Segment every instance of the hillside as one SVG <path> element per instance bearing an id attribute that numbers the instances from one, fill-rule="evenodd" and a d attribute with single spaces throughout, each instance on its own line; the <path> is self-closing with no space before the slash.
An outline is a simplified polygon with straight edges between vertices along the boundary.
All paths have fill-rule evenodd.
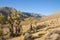
<path id="1" fill-rule="evenodd" d="M 60 40 L 59 38 L 60 38 L 60 34 L 59 33 L 60 32 L 60 12 L 58 12 L 49 16 L 47 16 L 42 18 L 42 17 L 40 21 L 41 23 L 39 23 L 37 25 L 46 25 L 45 28 L 40 29 L 42 30 L 41 32 L 43 32 L 44 33 L 43 36 L 41 38 L 38 38 L 36 40 Z M 45 31 L 43 32 L 43 31 Z M 37 33 L 35 35 L 36 35 Z M 45 33 L 44 32 L 45 32 Z M 40 33 L 39 33 L 40 34 Z M 42 34 L 42 33 L 41 34 Z"/>
<path id="2" fill-rule="evenodd" d="M 0 7 L 0 14 L 1 12 L 4 16 L 8 16 L 7 15 L 12 13 L 15 11 L 16 11 L 16 9 L 8 7 Z"/>
<path id="3" fill-rule="evenodd" d="M 12 14 L 16 11 L 19 11 L 14 8 L 10 7 L 0 7 L 0 14 L 3 14 L 4 16 L 8 16 L 8 14 Z M 36 14 L 34 13 L 22 12 L 21 11 L 22 15 L 22 18 L 26 18 L 31 17 L 41 18 L 43 15 Z"/>
<path id="4" fill-rule="evenodd" d="M 25 34 L 25 33 L 30 31 L 30 27 L 31 25 L 29 24 L 33 23 L 32 24 L 36 24 L 38 20 L 39 22 L 40 18 L 44 17 L 42 16 L 44 15 L 41 15 L 33 13 L 34 14 L 30 13 L 24 12 L 19 11 L 14 8 L 10 7 L 1 7 L 0 10 L 0 40 L 2 39 L 1 35 L 2 37 L 4 34 L 4 38 L 8 39 L 9 38 L 11 40 L 10 38 L 13 37 L 11 38 L 15 37 L 14 38 L 19 35 L 19 36 L 23 34 Z M 18 33 L 17 32 L 17 31 L 21 31 Z M 16 37 L 20 39 L 22 38 Z M 19 33 L 21 32 L 22 30 L 22 33 Z M 22 37 L 24 37 L 23 35 Z M 34 23 L 34 22 L 35 22 L 36 23 Z M 13 31 L 13 32 L 12 33 L 12 31 Z M 10 35 L 11 35 L 11 36 L 10 37 Z M 3 38 L 3 40 L 4 40 L 4 39 Z"/>
<path id="5" fill-rule="evenodd" d="M 60 18 L 60 12 L 55 12 L 57 13 L 47 16 L 42 18 L 40 21 L 45 21 L 57 18 Z"/>
<path id="6" fill-rule="evenodd" d="M 60 40 L 60 12 L 58 12 L 54 14 L 47 16 L 45 16 L 33 13 L 32 15 L 32 13 L 22 12 L 17 10 L 13 8 L 7 7 L 2 7 L 4 8 L 0 8 L 0 13 L 3 15 L 0 15 L 0 40 L 2 37 L 7 39 L 8 40 Z M 7 17 L 7 20 L 5 20 L 5 17 Z M 8 21 L 5 23 L 4 25 L 4 21 Z M 21 18 L 22 18 L 22 19 L 21 20 Z M 23 19 L 25 20 L 22 20 Z M 2 23 L 1 24 L 1 22 L 2 22 Z M 3 31 L 2 32 L 2 30 L 3 30 Z M 3 36 L 3 34 L 4 34 L 4 35 Z"/>
<path id="7" fill-rule="evenodd" d="M 60 40 L 60 15 L 59 16 L 60 12 L 58 12 L 54 14 L 40 19 L 40 20 L 43 20 L 40 23 L 37 23 L 37 26 L 36 27 L 40 27 L 40 29 L 37 29 L 37 32 L 31 34 L 34 39 L 34 40 Z M 17 38 L 17 37 L 16 38 L 12 38 L 12 40 L 14 40 L 14 39 L 16 40 L 19 39 L 19 37 Z M 24 38 L 23 38 L 24 36 L 22 36 L 22 40 L 24 40 Z M 27 25 L 24 26 L 27 27 Z M 40 26 L 38 26 L 39 24 Z M 41 28 L 42 27 L 42 28 Z M 20 38 L 21 38 L 21 37 Z"/>

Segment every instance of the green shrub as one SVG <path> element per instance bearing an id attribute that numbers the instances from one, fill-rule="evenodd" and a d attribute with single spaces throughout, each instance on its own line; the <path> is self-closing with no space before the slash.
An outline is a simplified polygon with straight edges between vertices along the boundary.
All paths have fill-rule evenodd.
<path id="1" fill-rule="evenodd" d="M 5 17 L 4 16 L 0 16 L 0 22 L 1 24 L 5 22 Z"/>
<path id="2" fill-rule="evenodd" d="M 2 36 L 3 35 L 3 31 L 0 27 L 0 36 Z"/>

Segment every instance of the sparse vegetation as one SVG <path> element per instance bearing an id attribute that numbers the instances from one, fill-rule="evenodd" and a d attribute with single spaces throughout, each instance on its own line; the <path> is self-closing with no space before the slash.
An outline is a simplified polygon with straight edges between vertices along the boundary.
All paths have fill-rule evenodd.
<path id="1" fill-rule="evenodd" d="M 3 24 L 5 23 L 5 18 L 1 13 L 0 15 L 0 23 Z"/>
<path id="2" fill-rule="evenodd" d="M 7 16 L 3 15 L 3 13 L 0 13 L 0 23 L 1 25 L 0 25 L 0 38 L 1 38 L 1 40 L 6 40 L 4 38 L 6 38 L 7 40 L 16 40 L 17 39 L 17 40 L 60 40 L 60 23 L 59 23 L 60 22 L 60 18 L 56 17 L 57 15 L 55 15 L 55 16 L 53 15 L 52 17 L 51 16 L 48 16 L 48 17 L 47 16 L 40 19 L 34 17 L 34 16 L 29 15 L 29 17 L 25 17 L 26 15 L 23 14 L 21 11 L 14 10 L 11 12 L 8 11 L 8 12 L 7 11 L 5 13 L 10 13 L 6 15 Z M 6 31 L 7 29 L 8 31 Z M 6 37 L 6 36 L 8 36 Z M 15 38 L 17 38 L 15 39 Z M 59 15 L 60 16 L 60 15 Z M 54 17 L 53 17 L 54 16 Z M 51 17 L 51 18 L 50 17 Z M 48 20 L 47 20 L 48 19 Z M 57 19 L 58 19 L 58 20 Z M 5 33 L 6 32 L 6 33 Z"/>

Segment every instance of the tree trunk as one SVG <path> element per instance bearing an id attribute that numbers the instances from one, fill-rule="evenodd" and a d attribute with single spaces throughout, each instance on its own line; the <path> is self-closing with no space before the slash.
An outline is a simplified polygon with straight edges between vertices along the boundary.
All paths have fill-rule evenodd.
<path id="1" fill-rule="evenodd" d="M 14 33 L 13 24 L 14 22 L 10 14 L 10 25 L 11 23 L 10 32 L 11 32 L 10 35 L 11 36 L 13 37 L 14 35 L 13 31 Z"/>

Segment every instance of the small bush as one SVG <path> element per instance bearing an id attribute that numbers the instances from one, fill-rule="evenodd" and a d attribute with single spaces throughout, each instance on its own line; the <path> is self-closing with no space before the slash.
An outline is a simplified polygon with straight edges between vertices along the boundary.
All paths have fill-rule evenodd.
<path id="1" fill-rule="evenodd" d="M 3 35 L 3 31 L 0 27 L 0 36 L 2 36 Z"/>

